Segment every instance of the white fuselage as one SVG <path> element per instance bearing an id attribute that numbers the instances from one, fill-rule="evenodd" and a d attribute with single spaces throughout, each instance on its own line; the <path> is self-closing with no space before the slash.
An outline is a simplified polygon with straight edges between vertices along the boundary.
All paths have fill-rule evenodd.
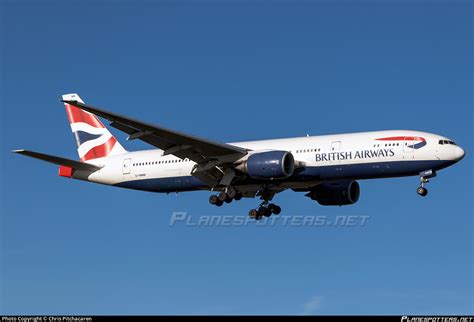
<path id="1" fill-rule="evenodd" d="M 286 188 L 303 188 L 313 185 L 317 182 L 334 180 L 379 178 L 418 175 L 421 171 L 443 169 L 464 157 L 464 151 L 447 138 L 434 134 L 424 132 L 399 130 L 315 136 L 229 143 L 236 146 L 251 150 L 250 154 L 271 150 L 291 151 L 300 168 L 291 177 L 271 181 Z M 186 159 L 183 160 L 172 155 L 164 155 L 162 150 L 156 149 L 128 153 L 87 161 L 103 168 L 89 175 L 77 170 L 73 177 L 98 183 L 142 190 L 162 192 L 186 191 L 209 188 L 191 175 L 196 163 Z M 250 180 L 241 184 L 256 185 L 261 184 L 260 180 Z"/>

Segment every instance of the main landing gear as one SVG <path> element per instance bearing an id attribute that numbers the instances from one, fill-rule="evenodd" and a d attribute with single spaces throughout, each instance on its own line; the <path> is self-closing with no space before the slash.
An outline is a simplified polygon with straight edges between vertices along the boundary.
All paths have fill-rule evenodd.
<path id="1" fill-rule="evenodd" d="M 278 207 L 280 206 L 273 204 L 267 202 L 269 201 L 264 201 L 259 207 L 255 209 L 251 209 L 249 212 L 249 217 L 258 220 L 260 220 L 264 217 L 262 216 L 269 217 L 273 214 L 278 215 L 281 213 L 281 207 Z"/>
<path id="2" fill-rule="evenodd" d="M 436 172 L 432 170 L 428 170 L 420 173 L 420 185 L 417 189 L 417 193 L 421 196 L 425 197 L 428 193 L 428 191 L 425 187 L 425 186 L 429 181 L 429 179 L 434 177 L 436 176 Z"/>
<path id="3" fill-rule="evenodd" d="M 260 196 L 262 201 L 260 205 L 255 209 L 251 209 L 249 212 L 249 217 L 260 221 L 263 217 L 269 217 L 273 214 L 278 216 L 281 212 L 281 208 L 277 205 L 270 202 L 275 194 L 275 191 L 266 189 L 258 192 L 257 196 Z M 232 187 L 228 187 L 224 190 L 215 195 L 211 195 L 209 198 L 209 202 L 213 205 L 220 207 L 225 203 L 229 203 L 234 200 L 238 200 L 242 199 L 243 195 L 240 191 L 236 190 Z"/>
<path id="4" fill-rule="evenodd" d="M 276 192 L 268 190 L 263 190 L 258 192 L 258 194 L 263 201 L 258 207 L 254 209 L 250 209 L 249 213 L 249 217 L 258 220 L 262 219 L 264 217 L 269 217 L 272 215 L 279 215 L 281 212 L 281 207 L 269 202 L 271 201 Z M 222 206 L 225 203 L 230 203 L 234 200 L 240 200 L 243 196 L 241 192 L 236 190 L 232 187 L 228 187 L 227 189 L 209 197 L 209 203 L 218 207 Z"/>
<path id="5" fill-rule="evenodd" d="M 215 195 L 211 195 L 209 198 L 209 202 L 213 205 L 215 205 L 219 207 L 223 205 L 225 201 L 225 203 L 229 203 L 233 201 L 234 200 L 239 201 L 242 197 L 242 193 L 239 192 L 232 188 L 225 189 L 227 190 L 225 191 L 221 191 L 219 194 Z"/>
<path id="6" fill-rule="evenodd" d="M 269 218 L 272 214 L 279 215 L 281 212 L 281 208 L 277 205 L 270 203 L 276 192 L 268 189 L 261 189 L 258 193 L 263 201 L 256 209 L 251 209 L 249 212 L 249 217 L 257 220 L 261 220 L 264 216 Z"/>

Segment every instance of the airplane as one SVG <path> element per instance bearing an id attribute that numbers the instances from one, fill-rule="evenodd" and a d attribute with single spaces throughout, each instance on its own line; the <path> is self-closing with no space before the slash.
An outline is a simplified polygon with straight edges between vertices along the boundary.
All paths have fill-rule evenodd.
<path id="1" fill-rule="evenodd" d="M 428 192 L 425 186 L 441 169 L 449 167 L 462 159 L 465 154 L 464 150 L 450 139 L 436 134 L 407 130 L 397 130 L 301 137 L 230 143 L 213 141 L 137 120 L 86 104 L 75 93 L 62 96 L 70 124 L 76 143 L 80 161 L 73 160 L 28 150 L 13 150 L 17 153 L 59 165 L 59 176 L 124 188 L 161 193 L 174 193 L 201 190 L 213 191 L 208 201 L 213 205 L 218 206 L 245 198 L 260 197 L 261 203 L 249 211 L 249 216 L 257 220 L 281 213 L 281 207 L 271 202 L 276 194 L 289 189 L 303 194 L 323 206 L 339 206 L 355 204 L 360 197 L 360 187 L 357 180 L 414 176 L 419 176 L 420 182 L 417 192 L 420 196 L 426 196 Z M 131 152 L 127 151 L 97 117 L 110 121 L 110 126 L 128 134 L 127 140 L 140 140 L 152 145 L 155 149 Z"/>

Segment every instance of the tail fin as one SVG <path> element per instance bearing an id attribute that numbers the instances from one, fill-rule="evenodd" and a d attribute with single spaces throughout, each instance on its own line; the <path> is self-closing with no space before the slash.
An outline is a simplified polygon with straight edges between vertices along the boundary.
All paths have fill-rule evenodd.
<path id="1" fill-rule="evenodd" d="M 65 106 L 69 121 L 77 144 L 77 148 L 80 159 L 82 162 L 93 159 L 105 157 L 111 155 L 115 155 L 122 154 L 127 152 L 112 134 L 108 130 L 95 115 L 68 104 L 66 102 Z M 83 103 L 80 97 L 76 94 L 67 94 L 62 96 L 63 100 L 74 100 Z"/>

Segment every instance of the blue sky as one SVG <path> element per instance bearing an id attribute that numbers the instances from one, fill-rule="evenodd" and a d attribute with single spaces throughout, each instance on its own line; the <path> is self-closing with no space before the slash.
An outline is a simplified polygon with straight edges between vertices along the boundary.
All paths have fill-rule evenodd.
<path id="1" fill-rule="evenodd" d="M 473 126 L 472 101 L 472 1 L 409 2 L 405 1 L 360 2 L 294 1 L 42 1 L 0 1 L 0 44 L 1 168 L 1 314 L 339 314 L 474 314 L 473 292 L 472 151 Z M 348 227 L 268 226 L 221 227 L 168 226 L 172 212 L 182 211 L 192 215 L 245 215 L 258 201 L 245 200 L 218 208 L 208 205 L 209 192 L 163 195 L 125 190 L 59 178 L 55 167 L 10 153 L 15 148 L 26 148 L 76 159 L 76 149 L 59 95 L 77 91 L 86 102 L 151 122 L 220 141 L 229 141 L 389 129 L 417 129 L 449 136 L 468 151 L 463 162 L 441 172 L 429 185 L 430 195 L 424 199 L 416 195 L 417 177 L 360 182 L 362 191 L 359 203 L 350 207 L 325 208 L 298 193 L 284 192 L 275 199 L 286 215 L 370 216 L 365 226 Z M 123 143 L 130 151 L 151 147 L 136 141 Z M 125 135 L 114 132 L 122 143 Z"/>

